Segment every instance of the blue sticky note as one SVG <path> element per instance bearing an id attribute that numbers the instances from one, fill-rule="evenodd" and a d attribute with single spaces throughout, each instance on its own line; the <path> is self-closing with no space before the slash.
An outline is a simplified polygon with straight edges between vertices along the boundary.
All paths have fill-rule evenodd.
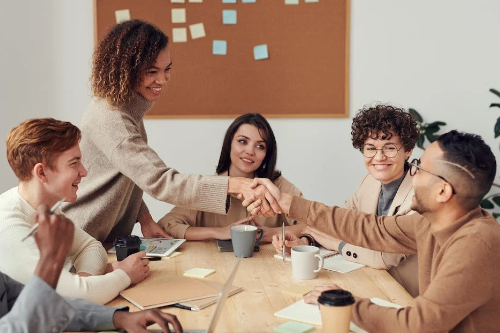
<path id="1" fill-rule="evenodd" d="M 235 10 L 223 10 L 223 24 L 236 24 L 237 22 L 237 11 Z"/>
<path id="2" fill-rule="evenodd" d="M 262 44 L 264 45 L 258 45 L 254 47 L 254 59 L 256 60 L 269 59 L 268 50 L 267 44 Z"/>
<path id="3" fill-rule="evenodd" d="M 242 3 L 256 3 L 256 0 L 242 0 Z"/>
<path id="4" fill-rule="evenodd" d="M 237 3 L 237 0 L 222 0 L 222 3 Z"/>
<path id="5" fill-rule="evenodd" d="M 314 328 L 314 326 L 308 324 L 290 321 L 283 324 L 279 326 L 274 328 L 275 333 L 276 332 L 283 333 L 306 333 L 311 332 Z"/>
<path id="6" fill-rule="evenodd" d="M 212 51 L 214 55 L 226 55 L 227 53 L 227 41 L 223 40 L 214 40 L 213 43 L 213 51 Z"/>

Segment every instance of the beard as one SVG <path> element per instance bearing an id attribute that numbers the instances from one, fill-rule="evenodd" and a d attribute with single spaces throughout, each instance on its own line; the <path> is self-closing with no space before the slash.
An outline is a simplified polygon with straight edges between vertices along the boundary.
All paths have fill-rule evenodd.
<path id="1" fill-rule="evenodd" d="M 418 194 L 416 190 L 414 196 L 412 200 L 411 209 L 422 215 L 427 212 L 429 212 L 429 210 L 422 201 L 421 199 L 420 201 L 421 196 L 419 195 Z"/>

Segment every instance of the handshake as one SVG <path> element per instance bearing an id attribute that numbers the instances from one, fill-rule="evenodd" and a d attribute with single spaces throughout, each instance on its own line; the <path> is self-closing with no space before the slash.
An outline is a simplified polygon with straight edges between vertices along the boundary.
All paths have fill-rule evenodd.
<path id="1" fill-rule="evenodd" d="M 251 179 L 236 177 L 230 177 L 229 182 L 228 193 L 236 195 L 238 199 L 243 201 L 243 205 L 252 216 L 271 217 L 277 214 L 288 213 L 290 208 L 290 204 L 292 200 L 292 195 L 286 193 L 282 193 L 272 181 L 266 178 L 259 178 Z"/>

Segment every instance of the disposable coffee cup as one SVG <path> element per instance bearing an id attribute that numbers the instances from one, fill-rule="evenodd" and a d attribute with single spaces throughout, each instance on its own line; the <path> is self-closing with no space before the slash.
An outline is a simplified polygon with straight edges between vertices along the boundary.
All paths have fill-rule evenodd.
<path id="1" fill-rule="evenodd" d="M 136 236 L 129 235 L 127 236 L 120 236 L 116 237 L 114 242 L 116 253 L 117 261 L 121 261 L 130 255 L 139 252 L 141 243 L 140 237 Z"/>
<path id="2" fill-rule="evenodd" d="M 348 333 L 350 327 L 352 307 L 355 302 L 354 298 L 350 292 L 345 290 L 329 290 L 321 293 L 320 297 L 318 299 L 319 306 L 321 314 L 322 326 L 322 332 L 335 333 Z"/>

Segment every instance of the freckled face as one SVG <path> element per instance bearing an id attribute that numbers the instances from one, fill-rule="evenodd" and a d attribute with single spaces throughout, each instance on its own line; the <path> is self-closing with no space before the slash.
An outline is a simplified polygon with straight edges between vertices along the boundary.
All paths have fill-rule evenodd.
<path id="1" fill-rule="evenodd" d="M 229 174 L 232 176 L 239 177 L 254 178 L 255 171 L 259 168 L 266 156 L 267 148 L 265 138 L 262 138 L 257 127 L 249 124 L 244 124 L 239 127 L 234 136 L 231 145 L 231 151 L 230 155 L 231 159 L 231 164 L 229 168 Z"/>

